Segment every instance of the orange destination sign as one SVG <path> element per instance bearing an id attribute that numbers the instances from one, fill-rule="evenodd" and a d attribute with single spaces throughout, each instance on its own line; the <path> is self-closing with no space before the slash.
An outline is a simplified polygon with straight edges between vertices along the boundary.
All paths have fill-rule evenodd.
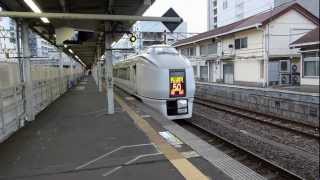
<path id="1" fill-rule="evenodd" d="M 185 95 L 185 74 L 184 70 L 171 70 L 170 73 L 170 97 L 184 97 Z"/>

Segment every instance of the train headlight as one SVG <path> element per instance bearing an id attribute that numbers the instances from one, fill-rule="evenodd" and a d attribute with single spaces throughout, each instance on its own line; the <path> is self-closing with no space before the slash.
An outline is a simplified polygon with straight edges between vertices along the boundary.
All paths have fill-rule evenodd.
<path id="1" fill-rule="evenodd" d="M 187 113 L 188 111 L 188 101 L 184 99 L 179 99 L 181 100 L 177 100 L 177 110 L 178 114 L 180 114 Z"/>
<path id="2" fill-rule="evenodd" d="M 183 99 L 181 99 L 177 101 L 177 105 L 178 109 L 182 108 L 186 108 L 187 106 L 187 100 Z"/>

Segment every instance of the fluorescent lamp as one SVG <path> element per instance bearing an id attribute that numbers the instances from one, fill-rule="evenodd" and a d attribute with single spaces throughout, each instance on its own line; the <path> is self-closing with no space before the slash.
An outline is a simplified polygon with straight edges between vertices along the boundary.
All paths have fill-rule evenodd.
<path id="1" fill-rule="evenodd" d="M 64 43 L 64 48 L 67 48 L 69 46 L 65 44 Z"/>
<path id="2" fill-rule="evenodd" d="M 82 59 L 78 59 L 81 64 L 85 67 L 88 67 L 80 60 Z"/>
<path id="3" fill-rule="evenodd" d="M 42 13 L 42 12 L 38 6 L 32 1 L 34 0 L 24 0 L 25 3 L 30 7 L 33 12 L 38 13 Z"/>
<path id="4" fill-rule="evenodd" d="M 43 22 L 47 24 L 51 22 L 47 19 L 49 18 L 43 17 L 40 18 L 42 21 Z"/>
<path id="5" fill-rule="evenodd" d="M 68 49 L 68 51 L 73 54 L 75 53 L 71 50 L 73 49 Z"/>
<path id="6" fill-rule="evenodd" d="M 35 4 L 33 0 L 24 0 L 25 3 L 30 7 L 33 12 L 38 13 L 42 13 L 41 9 Z M 47 19 L 49 18 L 43 17 L 39 18 L 43 21 L 42 22 L 46 23 L 50 23 L 51 22 Z"/>
<path id="7" fill-rule="evenodd" d="M 75 56 L 79 61 L 79 58 L 76 54 Z"/>

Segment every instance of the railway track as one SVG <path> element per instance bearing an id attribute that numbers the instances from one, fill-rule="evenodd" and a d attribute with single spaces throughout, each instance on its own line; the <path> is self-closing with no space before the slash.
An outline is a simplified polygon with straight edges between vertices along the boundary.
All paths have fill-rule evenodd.
<path id="1" fill-rule="evenodd" d="M 301 123 L 295 122 L 294 121 L 280 118 L 277 118 L 273 116 L 269 116 L 264 114 L 255 112 L 248 110 L 243 110 L 243 109 L 232 106 L 206 100 L 195 98 L 194 103 L 222 111 L 238 116 L 248 118 L 255 121 L 258 121 L 265 124 L 279 128 L 296 133 L 298 134 L 317 139 L 320 137 L 318 128 L 313 126 Z"/>
<path id="2" fill-rule="evenodd" d="M 246 150 L 246 149 L 235 144 L 223 137 L 213 132 L 210 132 L 203 128 L 189 121 L 181 120 L 183 121 L 176 121 L 177 124 L 186 129 L 220 150 L 231 157 L 250 168 L 264 177 L 269 180 L 299 180 L 304 179 L 298 175 L 283 168 L 250 151 Z"/>

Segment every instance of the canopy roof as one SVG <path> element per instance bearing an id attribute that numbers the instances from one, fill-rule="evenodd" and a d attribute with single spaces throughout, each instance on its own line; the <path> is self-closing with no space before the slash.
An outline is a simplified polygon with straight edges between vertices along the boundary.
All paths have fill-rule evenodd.
<path id="1" fill-rule="evenodd" d="M 44 24 L 39 18 L 23 19 L 23 21 L 28 23 L 29 27 L 44 38 L 54 44 L 55 40 L 55 29 L 62 27 L 70 27 L 80 31 L 95 32 L 90 35 L 80 44 L 70 44 L 69 46 L 73 51 L 85 64 L 90 66 L 95 60 L 96 53 L 98 49 L 104 49 L 104 38 L 105 33 L 111 33 L 111 32 L 105 32 L 104 27 L 104 21 L 98 20 L 66 19 L 48 18 L 51 22 L 48 24 Z M 155 0 L 44 0 L 33 0 L 44 13 L 74 13 L 97 14 L 131 15 L 142 15 L 145 11 Z M 0 0 L 0 6 L 7 11 L 30 12 L 32 11 L 23 0 Z M 113 40 L 117 40 L 124 32 L 129 30 L 134 21 L 110 21 L 111 25 L 111 28 Z M 66 50 L 65 48 L 65 53 L 70 53 Z"/>

